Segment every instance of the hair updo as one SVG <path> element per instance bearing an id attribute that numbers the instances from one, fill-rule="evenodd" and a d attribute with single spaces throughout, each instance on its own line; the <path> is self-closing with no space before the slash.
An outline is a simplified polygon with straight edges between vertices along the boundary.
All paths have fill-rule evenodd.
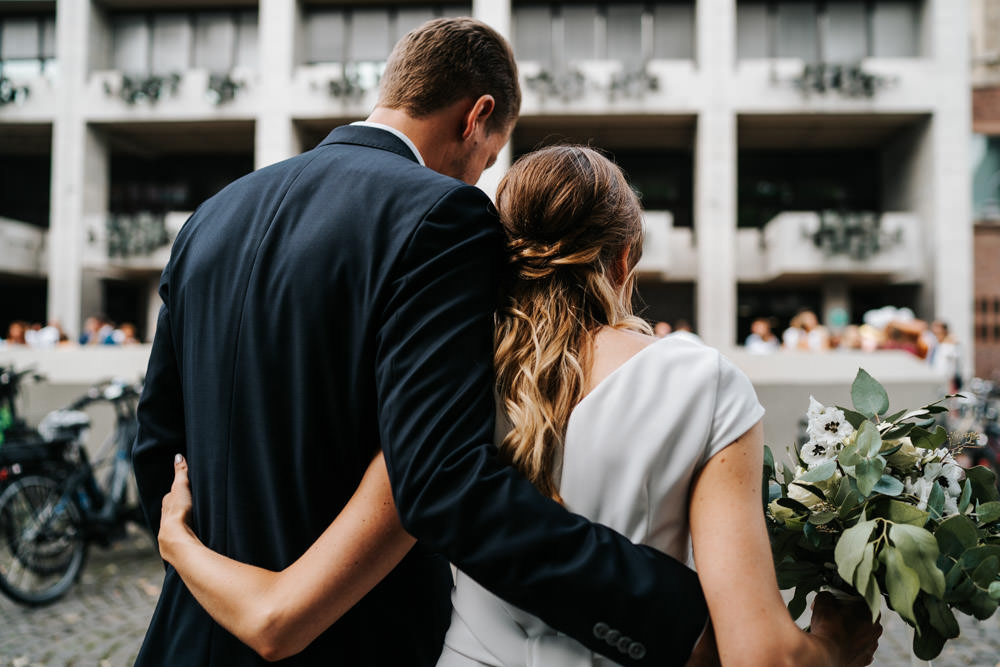
<path id="1" fill-rule="evenodd" d="M 495 355 L 498 394 L 512 428 L 501 443 L 501 451 L 544 493 L 559 500 L 558 480 L 554 479 L 570 414 L 582 397 L 594 334 L 604 325 L 650 333 L 648 324 L 632 314 L 631 300 L 635 266 L 640 256 L 643 240 L 641 206 L 619 168 L 598 152 L 585 146 L 553 146 L 525 155 L 514 164 L 498 186 L 497 205 L 507 242 L 511 274 L 507 294 L 497 315 Z"/>

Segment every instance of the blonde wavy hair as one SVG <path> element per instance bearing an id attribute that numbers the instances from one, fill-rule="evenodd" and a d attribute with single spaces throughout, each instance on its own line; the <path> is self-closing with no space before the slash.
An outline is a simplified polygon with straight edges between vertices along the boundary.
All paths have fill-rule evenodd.
<path id="1" fill-rule="evenodd" d="M 497 314 L 494 358 L 500 402 L 512 427 L 499 446 L 502 453 L 546 495 L 560 501 L 555 471 L 561 456 L 570 413 L 584 395 L 595 333 L 604 326 L 650 333 L 649 325 L 631 312 L 635 267 L 641 254 L 643 235 L 640 203 L 619 168 L 598 152 L 585 146 L 553 146 L 525 155 L 514 164 L 498 186 L 497 206 L 507 238 L 511 275 L 505 298 Z"/>

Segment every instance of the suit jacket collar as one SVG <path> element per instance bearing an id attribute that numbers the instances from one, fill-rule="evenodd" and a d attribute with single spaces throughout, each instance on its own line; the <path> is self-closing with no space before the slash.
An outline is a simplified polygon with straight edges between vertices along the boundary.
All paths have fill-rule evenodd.
<path id="1" fill-rule="evenodd" d="M 417 159 L 410 148 L 396 136 L 389 132 L 379 128 L 365 126 L 345 125 L 334 129 L 320 144 L 320 146 L 335 144 L 350 144 L 374 148 L 394 153 L 412 161 L 418 163 Z"/>

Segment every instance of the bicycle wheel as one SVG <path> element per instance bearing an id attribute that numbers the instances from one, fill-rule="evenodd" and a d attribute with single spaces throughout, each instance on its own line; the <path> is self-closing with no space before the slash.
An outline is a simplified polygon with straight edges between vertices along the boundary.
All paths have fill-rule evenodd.
<path id="1" fill-rule="evenodd" d="M 86 557 L 87 544 L 81 529 L 81 513 L 75 503 L 63 497 L 62 488 L 55 480 L 40 476 L 29 476 L 14 482 L 0 496 L 0 589 L 12 599 L 22 604 L 33 606 L 48 604 L 65 595 L 74 583 L 82 568 Z"/>

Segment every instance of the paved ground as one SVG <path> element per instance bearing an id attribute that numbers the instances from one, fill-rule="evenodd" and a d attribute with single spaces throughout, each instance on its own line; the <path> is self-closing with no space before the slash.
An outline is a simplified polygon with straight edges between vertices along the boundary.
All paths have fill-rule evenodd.
<path id="1" fill-rule="evenodd" d="M 162 579 L 162 569 L 148 536 L 135 532 L 128 541 L 106 551 L 94 548 L 81 580 L 68 596 L 52 606 L 40 609 L 24 609 L 0 596 L 0 667 L 118 667 L 132 664 L 154 606 Z M 1000 667 L 1000 613 L 983 624 L 959 614 L 963 635 L 948 644 L 940 657 L 933 663 L 934 667 Z M 910 631 L 904 623 L 889 618 L 886 622 L 886 631 L 874 664 L 880 667 L 911 667 L 910 652 Z"/>

